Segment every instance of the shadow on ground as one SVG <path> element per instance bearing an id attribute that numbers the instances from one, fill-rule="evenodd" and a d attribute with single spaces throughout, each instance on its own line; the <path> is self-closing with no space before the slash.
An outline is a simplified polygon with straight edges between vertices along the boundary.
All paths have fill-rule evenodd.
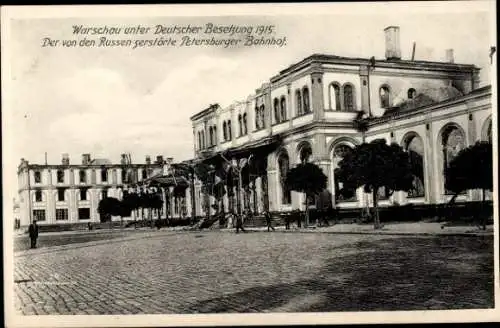
<path id="1" fill-rule="evenodd" d="M 331 249 L 332 255 L 314 277 L 291 283 L 281 283 L 250 288 L 240 292 L 196 303 L 191 308 L 193 312 L 204 313 L 239 312 L 308 312 L 418 310 L 466 309 L 494 308 L 493 237 L 471 237 L 441 236 L 439 237 L 386 239 L 373 242 L 364 242 Z"/>

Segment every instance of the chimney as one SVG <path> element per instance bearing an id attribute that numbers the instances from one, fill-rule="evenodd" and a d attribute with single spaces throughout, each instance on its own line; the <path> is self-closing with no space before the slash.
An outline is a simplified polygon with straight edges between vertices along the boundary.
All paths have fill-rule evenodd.
<path id="1" fill-rule="evenodd" d="M 385 52 L 385 56 L 387 60 L 400 60 L 401 58 L 400 42 L 399 33 L 399 26 L 390 26 L 384 29 L 385 35 L 385 43 L 386 47 Z"/>
<path id="2" fill-rule="evenodd" d="M 454 50 L 452 49 L 446 49 L 446 62 L 449 63 L 454 63 Z"/>
<path id="3" fill-rule="evenodd" d="M 148 154 L 145 158 L 145 163 L 148 165 L 152 164 L 151 163 L 151 158 Z"/>
<path id="4" fill-rule="evenodd" d="M 69 165 L 69 154 L 65 153 L 63 154 L 62 155 L 62 165 Z"/>
<path id="5" fill-rule="evenodd" d="M 121 165 L 126 165 L 127 163 L 127 155 L 125 154 L 121 154 L 121 162 L 120 160 Z"/>
<path id="6" fill-rule="evenodd" d="M 161 155 L 157 155 L 156 159 L 156 163 L 159 164 L 163 164 L 164 160 L 163 161 L 163 156 Z"/>
<path id="7" fill-rule="evenodd" d="M 82 154 L 82 164 L 85 165 L 89 165 L 91 161 L 91 157 L 90 154 Z"/>

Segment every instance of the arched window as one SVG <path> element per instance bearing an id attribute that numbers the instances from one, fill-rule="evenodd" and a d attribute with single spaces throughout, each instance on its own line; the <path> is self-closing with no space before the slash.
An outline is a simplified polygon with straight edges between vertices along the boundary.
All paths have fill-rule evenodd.
<path id="1" fill-rule="evenodd" d="M 387 85 L 383 85 L 385 86 L 380 87 L 379 93 L 380 97 L 380 106 L 383 108 L 389 108 L 390 106 L 390 90 L 388 86 Z"/>
<path id="2" fill-rule="evenodd" d="M 260 128 L 260 111 L 258 107 L 256 107 L 255 110 L 255 126 L 256 130 L 259 130 Z"/>
<path id="3" fill-rule="evenodd" d="M 422 138 L 418 135 L 414 133 L 410 133 L 404 140 L 404 149 L 408 152 L 411 169 L 413 177 L 412 188 L 408 192 L 408 198 L 421 197 L 425 197 L 424 168 L 424 146 Z"/>
<path id="4" fill-rule="evenodd" d="M 215 126 L 213 126 L 213 145 L 216 145 L 217 143 L 217 127 Z"/>
<path id="5" fill-rule="evenodd" d="M 280 115 L 279 100 L 276 98 L 275 98 L 273 103 L 274 113 L 275 123 L 279 123 L 280 121 Z"/>
<path id="6" fill-rule="evenodd" d="M 454 125 L 448 125 L 443 131 L 442 135 L 443 157 L 443 174 L 449 166 L 451 162 L 458 154 L 461 150 L 465 148 L 465 135 L 461 129 Z M 448 190 L 444 190 L 446 194 L 451 194 L 452 192 Z"/>
<path id="7" fill-rule="evenodd" d="M 209 130 L 209 146 L 212 146 L 213 144 L 213 129 L 210 125 Z"/>
<path id="8" fill-rule="evenodd" d="M 201 140 L 202 148 L 205 148 L 205 134 L 203 130 L 201 133 Z"/>
<path id="9" fill-rule="evenodd" d="M 242 118 L 241 114 L 238 115 L 239 132 L 239 136 L 243 135 L 243 131 Z"/>
<path id="10" fill-rule="evenodd" d="M 303 114 L 302 107 L 302 98 L 300 90 L 297 90 L 296 93 L 296 109 L 297 115 L 301 115 Z"/>
<path id="11" fill-rule="evenodd" d="M 266 128 L 266 112 L 265 105 L 261 105 L 260 114 L 261 124 L 261 128 Z"/>
<path id="12" fill-rule="evenodd" d="M 490 144 L 492 144 L 492 121 L 490 121 L 487 129 L 487 139 Z"/>
<path id="13" fill-rule="evenodd" d="M 227 141 L 227 124 L 225 120 L 223 123 L 223 137 L 224 141 Z"/>
<path id="14" fill-rule="evenodd" d="M 86 171 L 84 170 L 80 170 L 79 173 L 79 182 L 82 183 L 86 183 Z"/>
<path id="15" fill-rule="evenodd" d="M 308 113 L 310 112 L 309 91 L 307 87 L 304 87 L 302 92 L 303 102 L 303 111 L 304 113 Z"/>
<path id="16" fill-rule="evenodd" d="M 354 93 L 352 85 L 348 84 L 347 84 L 343 86 L 344 100 L 344 110 L 347 111 L 354 111 Z"/>
<path id="17" fill-rule="evenodd" d="M 299 155 L 300 159 L 299 157 L 301 163 L 308 163 L 312 154 L 312 149 L 309 143 L 307 143 L 300 147 Z"/>
<path id="18" fill-rule="evenodd" d="M 336 202 L 353 202 L 357 200 L 356 194 L 356 190 L 345 190 L 343 184 L 334 175 L 334 193 Z M 352 152 L 352 147 L 348 145 L 344 144 L 339 144 L 334 147 L 332 156 L 333 158 L 333 170 L 337 169 L 341 160 L 349 153 Z"/>
<path id="19" fill-rule="evenodd" d="M 245 112 L 243 115 L 243 129 L 244 135 L 247 135 L 248 132 L 247 127 L 247 115 Z"/>
<path id="20" fill-rule="evenodd" d="M 341 110 L 340 89 L 339 85 L 337 83 L 333 83 L 329 85 L 329 108 L 333 110 L 337 110 L 337 111 Z"/>
<path id="21" fill-rule="evenodd" d="M 279 155 L 278 160 L 279 175 L 280 180 L 281 192 L 281 203 L 284 204 L 290 204 L 291 202 L 291 192 L 288 187 L 286 181 L 286 177 L 288 173 L 289 169 L 289 158 L 287 152 L 283 152 Z"/>
<path id="22" fill-rule="evenodd" d="M 407 93 L 408 99 L 414 99 L 416 96 L 416 90 L 414 88 L 410 88 Z"/>
<path id="23" fill-rule="evenodd" d="M 281 120 L 284 121 L 287 119 L 287 112 L 286 103 L 286 99 L 287 98 L 283 97 L 281 99 L 281 115 Z"/>
<path id="24" fill-rule="evenodd" d="M 232 131 L 231 120 L 229 120 L 227 121 L 228 131 L 228 139 L 231 140 L 232 140 Z"/>
<path id="25" fill-rule="evenodd" d="M 42 200 L 42 191 L 40 190 L 36 190 L 35 193 L 35 202 L 41 202 Z"/>

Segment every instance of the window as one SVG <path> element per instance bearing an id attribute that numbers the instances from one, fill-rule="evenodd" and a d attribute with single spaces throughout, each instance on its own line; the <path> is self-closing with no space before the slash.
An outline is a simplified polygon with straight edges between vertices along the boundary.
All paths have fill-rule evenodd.
<path id="1" fill-rule="evenodd" d="M 79 173 L 79 179 L 80 183 L 86 183 L 86 171 L 84 170 L 80 170 Z"/>
<path id="2" fill-rule="evenodd" d="M 442 135 L 443 157 L 443 163 L 444 167 L 443 174 L 449 166 L 451 162 L 458 154 L 461 150 L 465 148 L 465 136 L 463 132 L 457 126 L 453 125 L 448 125 L 445 129 Z M 445 190 L 446 194 L 450 194 L 453 192 L 449 190 Z"/>
<path id="3" fill-rule="evenodd" d="M 80 200 L 84 201 L 87 200 L 87 194 L 88 188 L 80 188 Z"/>
<path id="4" fill-rule="evenodd" d="M 216 126 L 213 126 L 213 145 L 216 145 L 217 143 L 217 130 Z"/>
<path id="5" fill-rule="evenodd" d="M 421 197 L 425 197 L 424 172 L 424 146 L 421 137 L 414 133 L 413 133 L 406 137 L 404 143 L 406 151 L 408 152 L 410 165 L 413 177 L 412 188 L 408 192 L 408 198 Z"/>
<path id="6" fill-rule="evenodd" d="M 42 191 L 40 190 L 36 190 L 35 193 L 35 202 L 42 202 Z"/>
<path id="7" fill-rule="evenodd" d="M 356 201 L 356 191 L 349 189 L 345 189 L 343 183 L 340 182 L 338 178 L 335 177 L 335 170 L 334 173 L 334 182 L 335 202 L 349 202 Z M 348 145 L 344 144 L 338 144 L 333 150 L 333 166 L 334 170 L 338 168 L 339 162 L 347 155 L 352 152 L 352 148 Z"/>
<path id="8" fill-rule="evenodd" d="M 127 170 L 124 168 L 122 168 L 121 173 L 121 179 L 122 183 L 126 183 L 128 182 L 127 175 Z"/>
<path id="9" fill-rule="evenodd" d="M 90 209 L 88 208 L 79 208 L 78 211 L 78 219 L 81 220 L 89 220 L 90 218 Z"/>
<path id="10" fill-rule="evenodd" d="M 243 134 L 243 127 L 242 116 L 240 113 L 238 116 L 239 132 L 239 136 L 242 136 Z"/>
<path id="11" fill-rule="evenodd" d="M 35 171 L 34 173 L 34 177 L 35 183 L 41 183 L 41 172 L 39 171 Z"/>
<path id="12" fill-rule="evenodd" d="M 37 209 L 33 210 L 33 220 L 40 221 L 45 221 L 46 219 L 45 210 L 41 209 Z"/>
<path id="13" fill-rule="evenodd" d="M 304 88 L 303 89 L 303 96 L 302 94 L 303 100 L 303 113 L 308 113 L 310 112 L 309 93 L 308 88 L 306 87 Z"/>
<path id="14" fill-rule="evenodd" d="M 227 131 L 227 124 L 225 120 L 223 123 L 223 137 L 224 141 L 227 141 L 228 140 L 227 136 L 228 138 Z"/>
<path id="15" fill-rule="evenodd" d="M 288 187 L 286 181 L 286 177 L 288 173 L 289 169 L 289 158 L 286 152 L 284 152 L 279 155 L 278 160 L 279 174 L 281 190 L 281 203 L 284 204 L 290 204 L 291 202 L 291 192 Z"/>
<path id="16" fill-rule="evenodd" d="M 210 125 L 209 130 L 209 146 L 212 146 L 213 144 L 213 129 Z"/>
<path id="17" fill-rule="evenodd" d="M 68 219 L 68 209 L 56 209 L 56 220 L 59 221 L 67 221 Z"/>
<path id="18" fill-rule="evenodd" d="M 354 111 L 354 101 L 353 88 L 350 84 L 346 84 L 343 89 L 344 95 L 344 110 L 347 111 Z"/>
<path id="19" fill-rule="evenodd" d="M 301 148 L 299 153 L 300 155 L 300 162 L 303 163 L 308 163 L 310 158 L 312 154 L 312 149 L 310 145 L 311 144 L 307 144 L 302 147 Z"/>
<path id="20" fill-rule="evenodd" d="M 285 97 L 282 97 L 281 100 L 281 117 L 281 121 L 285 121 L 287 118 L 287 114 L 286 101 Z"/>
<path id="21" fill-rule="evenodd" d="M 201 134 L 202 148 L 205 148 L 205 131 L 202 131 Z"/>
<path id="22" fill-rule="evenodd" d="M 108 173 L 106 168 L 101 168 L 101 181 L 103 182 L 107 182 L 108 180 Z"/>
<path id="23" fill-rule="evenodd" d="M 335 110 L 341 110 L 340 89 L 339 85 L 335 83 L 333 83 L 329 85 L 329 105 L 330 109 Z"/>
<path id="24" fill-rule="evenodd" d="M 414 88 L 410 88 L 408 91 L 408 99 L 414 99 L 416 95 L 416 90 Z"/>
<path id="25" fill-rule="evenodd" d="M 107 198 L 108 198 L 108 188 L 103 188 L 102 191 L 102 199 Z"/>
<path id="26" fill-rule="evenodd" d="M 231 120 L 229 120 L 227 121 L 228 131 L 228 140 L 232 140 L 232 133 Z"/>
<path id="27" fill-rule="evenodd" d="M 259 130 L 260 128 L 260 111 L 258 107 L 256 107 L 255 110 L 255 126 L 256 130 Z"/>
<path id="28" fill-rule="evenodd" d="M 58 201 L 64 201 L 65 199 L 65 188 L 59 188 L 57 189 L 58 197 Z"/>
<path id="29" fill-rule="evenodd" d="M 57 170 L 57 183 L 64 183 L 64 171 L 62 170 Z"/>
<path id="30" fill-rule="evenodd" d="M 261 121 L 260 126 L 261 128 L 265 128 L 266 127 L 265 120 L 265 107 L 266 106 L 262 105 L 260 107 L 260 119 Z"/>
<path id="31" fill-rule="evenodd" d="M 142 179 L 144 179 L 142 180 L 147 179 L 148 174 L 147 173 L 147 169 L 145 169 L 147 168 L 143 169 L 141 175 L 142 173 Z"/>
<path id="32" fill-rule="evenodd" d="M 201 139 L 201 135 L 199 131 L 198 131 L 197 135 L 198 139 L 198 149 L 202 149 Z"/>
<path id="33" fill-rule="evenodd" d="M 248 132 L 247 127 L 247 115 L 245 112 L 243 115 L 243 129 L 244 135 L 247 135 Z"/>
<path id="34" fill-rule="evenodd" d="M 382 86 L 379 91 L 380 97 L 380 104 L 382 108 L 389 108 L 390 106 L 390 90 L 388 86 Z"/>
<path id="35" fill-rule="evenodd" d="M 302 109 L 302 98 L 300 90 L 297 90 L 296 93 L 296 109 L 297 115 L 301 115 L 303 114 Z"/>
<path id="36" fill-rule="evenodd" d="M 280 121 L 280 114 L 279 101 L 276 97 L 274 100 L 273 109 L 274 107 L 274 113 L 275 123 L 279 123 Z"/>

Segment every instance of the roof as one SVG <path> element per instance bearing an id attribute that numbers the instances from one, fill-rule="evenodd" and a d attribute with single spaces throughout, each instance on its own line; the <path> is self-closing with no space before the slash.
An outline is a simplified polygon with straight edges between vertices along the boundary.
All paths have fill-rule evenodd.
<path id="1" fill-rule="evenodd" d="M 90 161 L 91 166 L 92 165 L 109 165 L 113 163 L 108 159 L 101 158 L 97 158 Z"/>

